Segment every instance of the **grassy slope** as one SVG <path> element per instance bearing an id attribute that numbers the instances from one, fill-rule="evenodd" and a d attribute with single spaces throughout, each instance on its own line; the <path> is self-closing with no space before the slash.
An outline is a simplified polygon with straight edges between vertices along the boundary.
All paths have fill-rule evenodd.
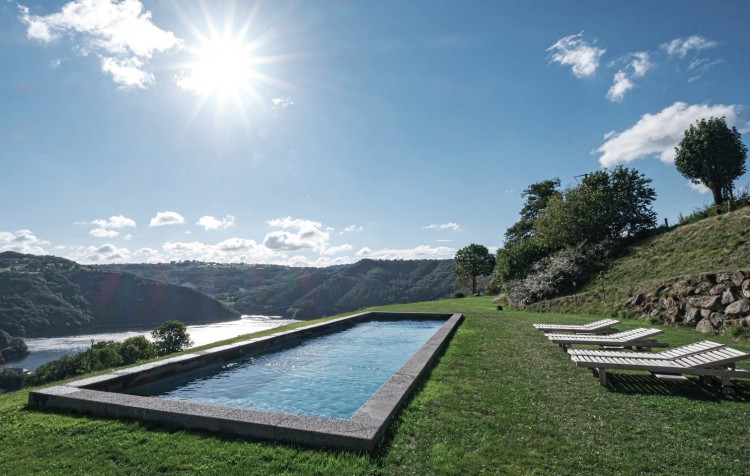
<path id="1" fill-rule="evenodd" d="M 532 322 L 583 322 L 584 317 L 497 311 L 488 297 L 393 306 L 380 309 L 465 313 L 466 319 L 428 380 L 397 419 L 382 450 L 374 456 L 313 450 L 199 433 L 168 430 L 135 422 L 102 419 L 25 409 L 27 391 L 0 395 L 0 474 L 153 474 L 159 472 L 175 474 L 213 473 L 272 474 L 465 474 L 491 473 L 518 474 L 744 474 L 750 447 L 750 427 L 744 424 L 750 417 L 750 382 L 742 382 L 738 399 L 724 399 L 716 389 L 701 387 L 694 383 L 662 383 L 642 374 L 616 374 L 611 377 L 612 388 L 603 388 L 585 369 L 576 369 L 565 355 L 531 327 Z M 676 345 L 701 339 L 689 329 L 667 329 L 663 340 Z M 735 347 L 750 351 L 750 344 L 731 343 Z M 622 328 L 637 326 L 633 321 Z"/>
<path id="2" fill-rule="evenodd" d="M 702 273 L 750 268 L 750 206 L 734 212 L 705 219 L 693 224 L 680 226 L 662 234 L 648 238 L 626 248 L 624 254 L 610 263 L 602 281 L 598 279 L 591 283 L 575 297 L 567 296 L 530 306 L 534 310 L 586 313 L 592 315 L 610 315 L 613 305 L 621 304 L 630 296 L 636 293 L 653 291 L 661 282 L 669 278 L 683 276 L 696 276 Z M 604 291 L 605 302 L 602 293 L 602 287 Z"/>

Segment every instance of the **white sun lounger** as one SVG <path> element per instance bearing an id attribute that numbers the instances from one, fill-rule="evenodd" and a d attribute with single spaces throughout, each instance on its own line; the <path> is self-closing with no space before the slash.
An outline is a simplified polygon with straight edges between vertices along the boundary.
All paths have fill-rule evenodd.
<path id="1" fill-rule="evenodd" d="M 616 358 L 631 358 L 652 359 L 673 360 L 677 358 L 698 354 L 718 349 L 725 347 L 725 345 L 706 340 L 700 342 L 658 352 L 621 352 L 613 350 L 573 349 L 568 350 L 569 355 L 574 356 L 594 356 Z"/>
<path id="2" fill-rule="evenodd" d="M 609 334 L 617 331 L 611 327 L 620 323 L 620 321 L 612 319 L 604 319 L 583 325 L 548 324 L 533 324 L 536 329 L 545 332 L 570 332 L 576 334 L 580 333 L 593 334 Z"/>
<path id="3" fill-rule="evenodd" d="M 668 344 L 658 342 L 651 337 L 662 333 L 663 331 L 658 329 L 640 328 L 607 335 L 556 334 L 546 334 L 546 337 L 552 342 L 558 344 L 565 352 L 574 345 L 596 345 L 604 347 L 619 347 L 641 349 L 649 349 L 655 347 L 668 347 Z"/>
<path id="4" fill-rule="evenodd" d="M 702 353 L 670 360 L 596 356 L 571 356 L 577 367 L 592 368 L 594 373 L 599 379 L 602 386 L 607 384 L 607 371 L 611 369 L 646 371 L 659 378 L 687 380 L 683 375 L 699 375 L 702 382 L 708 379 L 720 379 L 724 395 L 731 396 L 736 393 L 730 382 L 730 378 L 750 378 L 750 371 L 735 368 L 736 362 L 750 357 L 750 355 L 735 349 L 725 347 Z"/>

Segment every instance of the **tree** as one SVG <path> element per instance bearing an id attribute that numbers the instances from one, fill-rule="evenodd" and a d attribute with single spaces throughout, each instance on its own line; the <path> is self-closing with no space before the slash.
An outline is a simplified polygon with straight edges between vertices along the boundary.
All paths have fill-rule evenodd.
<path id="1" fill-rule="evenodd" d="M 120 344 L 120 348 L 119 352 L 125 365 L 130 364 L 140 360 L 152 358 L 155 356 L 155 345 L 149 342 L 144 336 L 141 335 L 128 338 Z"/>
<path id="2" fill-rule="evenodd" d="M 695 184 L 702 184 L 712 191 L 715 206 L 723 204 L 725 198 L 731 195 L 734 180 L 746 172 L 746 163 L 747 147 L 741 142 L 741 134 L 733 127 L 729 128 L 724 117 L 720 118 L 712 117 L 708 119 L 702 119 L 689 127 L 685 132 L 683 138 L 675 149 L 676 153 L 675 164 L 681 174 Z"/>
<path id="3" fill-rule="evenodd" d="M 617 166 L 611 171 L 602 170 L 587 174 L 578 186 L 567 190 L 563 194 L 553 197 L 549 202 L 545 213 L 536 220 L 534 226 L 534 235 L 550 253 L 586 241 L 590 243 L 598 243 L 604 240 L 616 240 L 633 235 L 654 227 L 656 223 L 656 214 L 650 207 L 657 194 L 650 186 L 651 180 L 645 177 L 636 170 Z"/>
<path id="4" fill-rule="evenodd" d="M 165 355 L 181 351 L 186 349 L 193 344 L 187 331 L 186 324 L 176 320 L 170 320 L 162 324 L 151 333 L 153 339 L 156 346 L 158 355 Z"/>
<path id="5" fill-rule="evenodd" d="M 455 265 L 453 272 L 460 278 L 469 279 L 471 283 L 471 288 L 472 294 L 477 294 L 477 277 L 491 274 L 495 265 L 495 259 L 485 246 L 473 243 L 459 250 L 454 257 Z"/>
<path id="6" fill-rule="evenodd" d="M 521 197 L 526 198 L 526 202 L 520 212 L 521 217 L 519 221 L 506 230 L 505 237 L 506 246 L 517 241 L 528 238 L 532 235 L 533 231 L 534 223 L 546 209 L 551 199 L 562 194 L 559 190 L 560 184 L 559 178 L 546 180 L 532 184 L 521 193 Z"/>

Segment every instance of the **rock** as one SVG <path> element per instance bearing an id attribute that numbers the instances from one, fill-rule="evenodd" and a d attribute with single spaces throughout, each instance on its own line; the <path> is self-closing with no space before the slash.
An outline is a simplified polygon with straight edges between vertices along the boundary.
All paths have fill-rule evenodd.
<path id="1" fill-rule="evenodd" d="M 694 325 L 702 318 L 701 314 L 700 309 L 687 305 L 686 307 L 684 320 L 683 321 L 685 325 L 690 325 L 690 326 Z"/>
<path id="2" fill-rule="evenodd" d="M 727 316 L 723 313 L 713 312 L 709 318 L 709 319 L 715 329 L 723 326 L 723 323 L 727 320 Z"/>
<path id="3" fill-rule="evenodd" d="M 750 301 L 744 298 L 734 302 L 730 304 L 726 307 L 724 312 L 729 315 L 733 316 L 747 314 L 750 310 Z"/>
<path id="4" fill-rule="evenodd" d="M 685 291 L 686 296 L 691 296 L 697 294 L 697 289 L 694 287 L 687 287 Z"/>
<path id="5" fill-rule="evenodd" d="M 735 271 L 731 276 L 731 281 L 734 285 L 739 286 L 743 283 L 746 277 L 747 277 L 745 273 L 741 271 Z"/>
<path id="6" fill-rule="evenodd" d="M 709 294 L 714 295 L 720 295 L 724 294 L 725 291 L 729 289 L 729 285 L 722 283 L 721 283 L 714 286 L 709 290 Z"/>
<path id="7" fill-rule="evenodd" d="M 711 322 L 710 318 L 703 318 L 696 326 L 696 331 L 703 333 L 709 333 L 714 331 L 713 325 Z"/>
<path id="8" fill-rule="evenodd" d="M 709 294 L 711 289 L 713 288 L 714 284 L 710 282 L 701 282 L 696 286 L 695 291 L 696 294 Z"/>
<path id="9" fill-rule="evenodd" d="M 723 293 L 721 297 L 721 303 L 722 305 L 726 305 L 730 304 L 735 301 L 736 301 L 736 298 L 733 293 L 731 289 L 727 288 Z"/>
<path id="10" fill-rule="evenodd" d="M 720 273 L 716 275 L 716 282 L 719 283 L 731 283 L 731 281 L 732 273 L 726 272 L 722 273 Z"/>
<path id="11" fill-rule="evenodd" d="M 710 317 L 710 316 L 713 311 L 709 309 L 700 309 L 700 312 L 701 318 L 706 318 Z"/>
<path id="12" fill-rule="evenodd" d="M 704 282 L 708 282 L 712 284 L 716 284 L 716 280 L 717 278 L 716 274 L 712 273 L 705 273 L 707 274 L 700 275 L 698 279 L 698 281 L 702 283 Z"/>
<path id="13" fill-rule="evenodd" d="M 693 296 L 688 298 L 688 302 L 691 306 L 700 308 L 705 309 L 709 309 L 714 311 L 718 311 L 722 309 L 721 302 L 721 296 Z"/>
<path id="14" fill-rule="evenodd" d="M 741 284 L 741 294 L 746 298 L 750 298 L 750 279 L 745 279 Z"/>
<path id="15" fill-rule="evenodd" d="M 640 293 L 630 298 L 625 302 L 624 307 L 629 308 L 639 306 L 643 304 L 646 300 L 646 298 L 644 294 Z"/>

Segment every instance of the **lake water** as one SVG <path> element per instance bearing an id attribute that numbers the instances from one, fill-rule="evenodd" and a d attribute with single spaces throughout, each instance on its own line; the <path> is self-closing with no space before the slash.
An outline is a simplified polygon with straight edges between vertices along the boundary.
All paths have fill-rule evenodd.
<path id="1" fill-rule="evenodd" d="M 113 341 L 120 342 L 130 337 L 141 335 L 150 338 L 151 329 L 135 329 L 125 331 L 47 338 L 23 338 L 31 353 L 24 359 L 8 363 L 3 366 L 14 367 L 20 367 L 30 370 L 34 370 L 44 363 L 60 358 L 65 355 L 72 355 L 90 349 L 92 338 L 95 342 L 102 341 Z M 296 322 L 298 321 L 275 316 L 243 315 L 239 320 L 208 324 L 187 326 L 188 332 L 195 346 L 199 346 L 235 337 L 241 335 L 260 331 Z"/>

